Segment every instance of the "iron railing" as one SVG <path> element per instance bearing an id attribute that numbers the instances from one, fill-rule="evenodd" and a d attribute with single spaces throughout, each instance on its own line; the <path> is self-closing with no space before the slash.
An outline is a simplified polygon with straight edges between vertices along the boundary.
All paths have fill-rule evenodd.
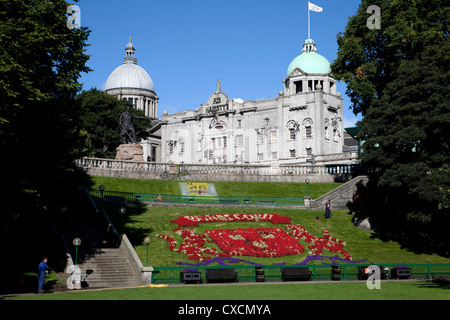
<path id="1" fill-rule="evenodd" d="M 193 196 L 171 195 L 136 193 L 113 191 L 108 191 L 90 190 L 90 193 L 93 197 L 102 199 L 111 200 L 137 201 L 146 202 L 161 203 L 184 204 L 194 204 L 241 205 L 260 205 L 283 206 L 304 206 L 304 198 L 293 198 L 271 197 L 255 197 L 233 196 Z"/>
<path id="2" fill-rule="evenodd" d="M 299 266 L 273 265 L 265 265 L 263 266 L 231 266 L 211 267 L 207 266 L 165 267 L 153 267 L 152 279 L 152 283 L 157 284 L 161 284 L 182 283 L 182 273 L 186 271 L 190 272 L 196 271 L 201 273 L 202 282 L 206 282 L 205 270 L 217 268 L 234 268 L 238 276 L 238 282 L 254 282 L 262 277 L 257 277 L 257 273 L 261 274 L 261 267 L 264 275 L 264 282 L 277 282 L 281 281 L 281 269 L 288 267 L 297 267 Z M 425 279 L 450 278 L 450 264 L 378 264 L 386 273 L 386 279 L 392 279 L 391 272 L 395 266 L 404 265 L 410 268 L 411 272 L 409 279 Z M 360 280 L 358 267 L 366 268 L 369 264 L 361 264 L 346 264 L 338 265 L 340 268 L 339 277 L 336 278 L 336 272 L 332 272 L 332 265 L 306 265 L 300 267 L 308 267 L 311 274 L 311 280 L 346 280 Z"/>

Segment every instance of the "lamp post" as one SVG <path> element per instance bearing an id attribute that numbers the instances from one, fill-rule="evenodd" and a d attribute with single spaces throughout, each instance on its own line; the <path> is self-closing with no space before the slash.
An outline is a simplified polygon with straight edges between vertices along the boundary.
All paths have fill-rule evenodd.
<path id="1" fill-rule="evenodd" d="M 148 249 L 149 245 L 151 242 L 151 238 L 148 236 L 144 238 L 144 243 L 145 243 L 147 248 L 146 263 L 146 267 L 148 267 Z"/>
<path id="2" fill-rule="evenodd" d="M 100 193 L 101 191 L 101 198 L 103 201 L 104 195 L 105 186 L 104 185 L 100 185 L 99 188 Z"/>
<path id="3" fill-rule="evenodd" d="M 81 239 L 77 238 L 73 239 L 73 242 L 72 242 L 75 247 L 76 251 L 75 262 L 75 267 L 77 267 L 77 262 L 78 248 L 81 244 Z"/>
<path id="4" fill-rule="evenodd" d="M 310 180 L 308 179 L 305 180 L 307 191 L 306 189 L 306 194 L 309 199 L 310 197 L 310 189 L 309 184 Z"/>
<path id="5" fill-rule="evenodd" d="M 122 226 L 124 223 L 124 217 L 126 213 L 126 208 L 124 207 L 120 207 L 119 209 L 119 213 L 121 217 Z"/>

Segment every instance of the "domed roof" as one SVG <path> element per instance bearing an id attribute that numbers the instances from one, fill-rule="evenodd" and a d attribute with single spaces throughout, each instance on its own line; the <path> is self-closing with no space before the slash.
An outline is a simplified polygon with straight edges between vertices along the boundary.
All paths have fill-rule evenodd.
<path id="1" fill-rule="evenodd" d="M 105 86 L 105 90 L 113 89 L 118 88 L 131 88 L 144 89 L 154 91 L 154 85 L 152 80 L 148 73 L 142 68 L 136 64 L 132 63 L 125 63 L 118 67 L 112 72 L 107 81 Z"/>
<path id="2" fill-rule="evenodd" d="M 118 88 L 128 88 L 143 89 L 153 91 L 155 91 L 153 81 L 149 75 L 144 69 L 137 65 L 137 59 L 134 57 L 135 49 L 131 41 L 131 36 L 130 40 L 126 48 L 126 56 L 124 59 L 123 64 L 115 69 L 108 78 L 105 87 L 105 91 Z"/>
<path id="3" fill-rule="evenodd" d="M 287 75 L 289 76 L 296 68 L 300 68 L 302 70 L 307 73 L 326 74 L 330 72 L 330 63 L 326 58 L 321 55 L 317 53 L 317 50 L 315 46 L 315 42 L 311 39 L 306 39 L 303 45 L 303 49 L 301 55 L 297 56 L 291 63 L 288 68 Z"/>

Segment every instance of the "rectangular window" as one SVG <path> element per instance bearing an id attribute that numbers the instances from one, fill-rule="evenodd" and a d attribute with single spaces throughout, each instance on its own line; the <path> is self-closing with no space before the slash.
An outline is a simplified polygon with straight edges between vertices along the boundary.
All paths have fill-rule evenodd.
<path id="1" fill-rule="evenodd" d="M 277 131 L 272 131 L 271 134 L 271 141 L 273 142 L 277 142 Z"/>
<path id="2" fill-rule="evenodd" d="M 298 81 L 294 83 L 296 87 L 296 93 L 300 93 L 304 91 L 303 90 L 302 81 Z"/>
<path id="3" fill-rule="evenodd" d="M 296 135 L 295 133 L 295 129 L 291 128 L 290 130 L 289 128 L 289 139 L 291 140 L 295 140 Z"/>
<path id="4" fill-rule="evenodd" d="M 184 142 L 181 142 L 180 145 L 180 154 L 182 155 L 184 152 L 185 146 Z"/>
<path id="5" fill-rule="evenodd" d="M 226 148 L 227 146 L 227 137 L 223 137 L 223 147 Z"/>
<path id="6" fill-rule="evenodd" d="M 237 128 L 242 128 L 242 120 L 237 120 Z"/>
<path id="7" fill-rule="evenodd" d="M 237 146 L 242 146 L 244 145 L 243 140 L 243 135 L 238 135 L 236 136 L 237 142 Z"/>
<path id="8" fill-rule="evenodd" d="M 218 148 L 222 148 L 222 140 L 219 136 L 219 138 L 217 138 L 217 146 Z"/>
<path id="9" fill-rule="evenodd" d="M 312 128 L 311 126 L 307 126 L 305 127 L 306 133 L 306 138 L 312 138 Z"/>
<path id="10" fill-rule="evenodd" d="M 306 150 L 307 156 L 311 156 L 312 154 L 312 148 L 306 148 Z"/>
<path id="11" fill-rule="evenodd" d="M 296 151 L 294 150 L 290 150 L 290 156 L 291 158 L 295 158 L 296 156 Z"/>
<path id="12" fill-rule="evenodd" d="M 215 138 L 211 138 L 211 145 L 212 149 L 215 149 L 216 145 L 215 147 Z"/>
<path id="13" fill-rule="evenodd" d="M 265 158 L 264 157 L 263 153 L 258 153 L 258 160 L 261 161 Z"/>

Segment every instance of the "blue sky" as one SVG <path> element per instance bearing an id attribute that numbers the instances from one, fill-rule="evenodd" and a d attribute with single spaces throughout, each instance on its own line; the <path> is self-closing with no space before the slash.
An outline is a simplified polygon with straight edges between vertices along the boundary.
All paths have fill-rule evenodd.
<path id="1" fill-rule="evenodd" d="M 286 76 L 287 69 L 291 61 L 300 54 L 304 40 L 308 37 L 308 19 L 307 0 L 193 0 L 189 1 L 169 0 L 82 0 L 77 3 L 81 10 L 81 25 L 91 30 L 87 52 L 91 57 L 87 64 L 94 71 L 82 75 L 83 91 L 96 87 L 102 91 L 110 73 L 122 63 L 130 35 L 135 48 L 138 64 L 148 72 L 154 83 L 156 92 L 159 98 L 158 117 L 166 109 L 169 113 L 198 108 L 215 91 L 217 78 L 221 80 L 222 90 L 231 98 L 240 98 L 244 100 L 257 100 L 276 97 L 279 91 L 283 89 L 282 81 Z M 324 9 L 321 13 L 311 12 L 311 37 L 317 44 L 318 53 L 326 57 L 331 63 L 336 59 L 338 48 L 336 40 L 337 33 L 344 31 L 348 18 L 356 13 L 361 0 L 346 0 L 340 1 L 314 0 L 310 1 Z M 344 97 L 344 121 L 346 127 L 353 126 L 357 118 L 349 108 L 351 100 L 345 95 L 346 83 L 338 83 L 338 90 Z"/>

